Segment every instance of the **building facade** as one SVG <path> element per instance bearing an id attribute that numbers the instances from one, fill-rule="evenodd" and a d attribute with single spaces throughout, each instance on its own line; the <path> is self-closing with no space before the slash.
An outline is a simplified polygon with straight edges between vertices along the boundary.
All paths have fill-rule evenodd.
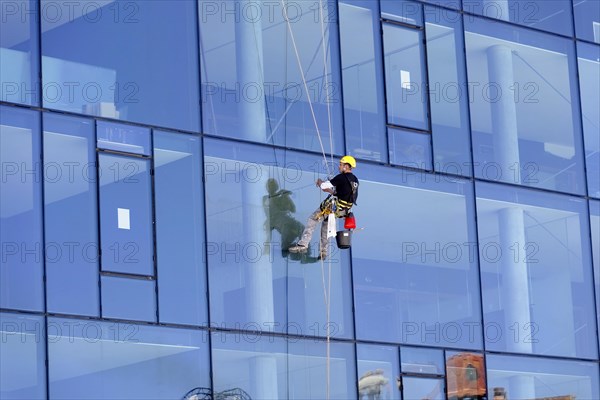
<path id="1" fill-rule="evenodd" d="M 1 0 L 0 92 L 0 399 L 285 399 L 600 399 L 600 3 L 595 0 L 335 0 L 89 0 Z M 350 250 L 338 250 L 332 239 L 326 260 L 320 259 L 316 236 L 306 254 L 290 254 L 285 250 L 300 238 L 307 217 L 325 197 L 313 183 L 336 172 L 340 156 L 355 156 L 361 192 L 354 210 L 357 221 Z"/>

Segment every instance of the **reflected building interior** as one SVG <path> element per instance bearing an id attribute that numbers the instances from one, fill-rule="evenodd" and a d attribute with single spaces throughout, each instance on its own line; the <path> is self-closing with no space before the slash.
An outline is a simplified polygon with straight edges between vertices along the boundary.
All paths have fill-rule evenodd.
<path id="1" fill-rule="evenodd" d="M 600 2 L 593 0 L 384 0 L 292 1 L 234 0 L 102 0 L 80 3 L 63 0 L 27 0 L 1 3 L 0 52 L 0 399 L 160 399 L 563 400 L 600 399 Z M 286 250 L 300 238 L 306 218 L 324 198 L 314 181 L 327 177 L 346 153 L 356 158 L 361 197 L 353 211 L 358 223 L 350 250 L 332 248 L 326 260 L 319 259 L 317 237 L 306 254 L 291 254 Z"/>

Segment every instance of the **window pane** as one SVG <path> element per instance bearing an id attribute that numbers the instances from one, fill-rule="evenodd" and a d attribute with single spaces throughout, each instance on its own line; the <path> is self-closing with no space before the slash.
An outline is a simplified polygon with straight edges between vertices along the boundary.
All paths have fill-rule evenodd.
<path id="1" fill-rule="evenodd" d="M 400 399 L 399 381 L 400 373 L 399 369 L 398 346 L 383 346 L 375 345 L 357 344 L 358 378 L 358 385 L 359 399 L 367 398 L 368 399 L 372 398 L 377 399 L 381 398 L 386 399 Z"/>
<path id="2" fill-rule="evenodd" d="M 522 25 L 537 29 L 558 33 L 569 36 L 573 36 L 571 2 L 568 0 L 497 0 L 493 1 L 487 0 L 470 0 L 464 2 L 463 7 L 465 11 L 501 20 L 513 22 Z"/>
<path id="3" fill-rule="evenodd" d="M 150 160 L 106 154 L 99 154 L 100 176 L 100 210 L 102 270 L 147 275 L 154 275 L 153 254 L 153 232 L 150 169 Z"/>
<path id="4" fill-rule="evenodd" d="M 427 170 L 432 170 L 431 143 L 431 135 L 426 133 L 390 128 L 388 128 L 390 159 L 390 163 L 403 166 Z"/>
<path id="5" fill-rule="evenodd" d="M 444 383 L 443 379 L 431 379 L 423 378 L 403 377 L 403 400 L 420 400 L 424 399 L 437 400 L 443 400 L 446 398 L 444 392 Z"/>
<path id="6" fill-rule="evenodd" d="M 600 198 L 600 82 L 600 47 L 579 42 L 577 43 L 580 89 L 585 151 L 585 158 L 587 169 L 588 196 Z"/>
<path id="7" fill-rule="evenodd" d="M 264 399 L 344 399 L 356 398 L 356 383 L 353 345 L 349 343 L 331 343 L 330 366 L 330 395 L 327 396 L 326 384 L 327 370 L 327 356 L 326 345 L 324 341 L 285 340 L 281 338 L 243 332 L 236 334 L 212 333 L 212 350 L 213 376 L 215 398 L 237 395 L 241 398 Z"/>
<path id="8" fill-rule="evenodd" d="M 425 9 L 429 85 L 434 156 L 434 166 L 437 171 L 468 176 L 472 176 L 470 144 L 470 130 L 468 108 L 468 90 L 464 57 L 464 41 L 461 14 L 447 10 L 428 6 Z"/>
<path id="9" fill-rule="evenodd" d="M 583 39 L 597 43 L 600 43 L 600 3 L 596 0 L 573 0 L 576 34 L 578 38 Z"/>
<path id="10" fill-rule="evenodd" d="M 226 0 L 217 3 L 205 1 L 199 3 L 202 58 L 202 84 L 203 128 L 206 133 L 321 152 L 321 144 L 326 153 L 343 153 L 342 115 L 338 43 L 335 2 L 294 2 L 282 9 L 280 2 L 259 2 Z M 286 14 L 289 18 L 289 24 L 283 19 Z M 323 5 L 322 16 L 318 8 Z"/>
<path id="11" fill-rule="evenodd" d="M 486 350 L 591 358 L 597 357 L 597 342 L 595 330 L 592 268 L 591 263 L 587 213 L 585 200 L 562 195 L 545 193 L 524 189 L 508 188 L 502 185 L 477 183 L 477 205 L 482 284 L 483 293 L 486 346 Z"/>
<path id="12" fill-rule="evenodd" d="M 150 154 L 150 129 L 129 125 L 114 123 L 103 121 L 97 121 L 97 144 L 98 148 L 149 156 Z"/>
<path id="13" fill-rule="evenodd" d="M 0 182 L 0 232 L 2 256 L 0 263 L 0 308 L 7 308 L 44 311 L 43 272 L 42 195 L 41 187 L 42 181 L 40 162 L 41 146 L 39 114 L 37 112 L 0 106 L 0 164 L 2 168 L 2 178 Z"/>
<path id="14" fill-rule="evenodd" d="M 199 132 L 199 110 L 198 65 L 195 6 L 194 1 L 126 1 L 90 2 L 83 5 L 66 0 L 42 0 L 42 58 L 44 107 L 67 111 Z"/>
<path id="15" fill-rule="evenodd" d="M 192 389 L 198 387 L 210 387 L 209 370 L 209 359 L 206 333 L 202 331 L 108 322 L 50 318 L 48 324 L 48 336 L 50 398 L 73 399 L 179 399 Z"/>
<path id="16" fill-rule="evenodd" d="M 207 324 L 206 303 L 206 272 L 204 222 L 203 172 L 201 152 L 201 143 L 199 137 L 154 131 L 155 196 L 159 309 L 161 322 L 168 322 L 194 325 Z"/>
<path id="17" fill-rule="evenodd" d="M 38 2 L 34 0 L 26 0 L 24 1 L 10 1 L 2 2 L 2 22 L 0 26 L 0 83 L 1 87 L 0 96 L 1 101 L 31 105 L 35 106 L 39 105 L 38 87 L 39 83 L 39 30 L 37 18 L 38 12 Z"/>
<path id="18" fill-rule="evenodd" d="M 0 313 L 0 397 L 7 400 L 20 399 L 24 400 L 41 399 L 46 399 L 45 340 L 44 318 L 40 316 Z"/>
<path id="19" fill-rule="evenodd" d="M 470 105 L 476 177 L 579 194 L 585 194 L 579 107 L 576 88 L 576 69 L 573 41 L 551 35 L 475 18 L 467 18 L 465 24 L 469 83 L 472 82 L 470 90 Z"/>
<path id="20" fill-rule="evenodd" d="M 49 312 L 54 312 L 94 316 L 99 316 L 99 299 L 98 278 L 99 265 L 96 159 L 94 124 L 91 120 L 46 113 L 44 117 L 44 163 L 45 241 L 47 307 Z"/>
<path id="21" fill-rule="evenodd" d="M 215 332 L 211 335 L 213 382 L 215 398 L 226 398 L 227 393 L 231 396 L 238 394 L 240 398 L 263 399 L 278 399 L 289 398 L 287 375 L 287 348 L 286 341 L 282 338 L 249 333 L 228 334 Z M 247 397 L 242 397 L 243 393 Z"/>
<path id="22" fill-rule="evenodd" d="M 383 79 L 382 72 L 383 68 L 381 50 L 380 19 L 376 1 L 368 0 L 347 0 L 339 2 L 340 24 L 340 40 L 342 61 L 345 127 L 347 147 L 350 154 L 355 157 L 377 161 L 387 161 L 387 154 L 385 123 L 385 105 Z"/>
<path id="23" fill-rule="evenodd" d="M 600 332 L 600 201 L 590 200 L 589 204 L 590 214 L 590 223 L 592 243 L 592 250 L 594 269 L 594 275 L 596 299 L 596 309 L 598 321 L 598 332 Z M 598 338 L 600 349 L 600 334 Z"/>
<path id="24" fill-rule="evenodd" d="M 444 375 L 444 361 L 443 354 L 441 350 L 404 347 L 401 348 L 401 368 L 403 373 L 414 373 L 427 374 Z"/>
<path id="25" fill-rule="evenodd" d="M 429 130 L 429 122 L 427 116 L 427 107 L 428 101 L 422 44 L 423 39 L 422 31 L 391 24 L 383 24 L 386 90 L 387 102 L 387 115 L 388 123 L 413 128 L 425 130 Z"/>
<path id="26" fill-rule="evenodd" d="M 151 280 L 133 279 L 108 276 L 103 276 L 101 281 L 102 287 L 102 316 L 106 318 L 112 318 L 130 320 L 156 322 L 156 312 L 155 281 Z"/>
<path id="27" fill-rule="evenodd" d="M 209 275 L 211 323 L 237 329 L 264 330 L 314 336 L 326 336 L 328 325 L 332 336 L 351 337 L 353 332 L 352 321 L 349 252 L 331 248 L 325 262 L 319 261 L 319 232 L 314 234 L 308 253 L 302 254 L 289 254 L 287 249 L 300 238 L 306 220 L 324 198 L 313 184 L 318 177 L 324 177 L 319 157 L 261 147 L 214 140 L 205 140 L 205 158 L 207 226 L 207 248 Z M 328 270 L 331 263 L 331 297 L 329 326 L 324 298 L 322 268 Z M 329 272 L 325 270 L 327 291 L 329 289 Z"/>
<path id="28" fill-rule="evenodd" d="M 350 343 L 330 343 L 330 353 L 328 358 L 326 342 L 313 340 L 289 341 L 288 371 L 290 399 L 338 399 L 343 400 L 355 398 L 357 390 L 356 373 L 354 346 Z M 329 394 L 326 390 L 329 385 Z M 327 371 L 329 365 L 329 377 Z"/>
<path id="29" fill-rule="evenodd" d="M 394 1 L 385 0 L 381 1 L 381 16 L 382 18 L 396 21 L 412 25 L 419 26 L 423 25 L 422 5 L 416 2 L 404 0 L 396 0 Z"/>
<path id="30" fill-rule="evenodd" d="M 556 398 L 560 397 L 576 399 L 595 399 L 600 398 L 599 383 L 599 373 L 598 364 L 589 362 L 558 360 L 542 358 L 488 355 L 486 359 L 488 374 L 488 387 L 495 392 L 506 394 L 508 399 L 527 399 Z"/>
<path id="31" fill-rule="evenodd" d="M 474 210 L 472 187 L 469 182 L 415 172 L 381 167 L 361 166 L 361 190 L 370 195 L 361 201 L 355 215 L 358 221 L 368 221 L 369 227 L 355 236 L 352 253 L 357 335 L 360 339 L 413 344 L 468 348 L 481 348 L 478 282 Z M 382 202 L 393 201 L 393 212 L 381 214 Z"/>
<path id="32" fill-rule="evenodd" d="M 448 398 L 475 398 L 487 398 L 486 385 L 486 374 L 483 354 L 460 352 L 446 352 L 446 359 L 447 393 Z"/>

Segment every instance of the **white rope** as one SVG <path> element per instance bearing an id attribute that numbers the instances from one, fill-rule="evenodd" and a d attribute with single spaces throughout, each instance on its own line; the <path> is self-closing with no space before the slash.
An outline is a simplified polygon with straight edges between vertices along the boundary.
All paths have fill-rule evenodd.
<path id="1" fill-rule="evenodd" d="M 323 62 L 325 81 L 325 97 L 328 119 L 328 127 L 330 143 L 330 150 L 331 164 L 333 169 L 333 139 L 332 128 L 331 109 L 328 90 L 329 90 L 329 80 L 328 78 L 329 72 L 327 64 L 327 52 L 325 48 L 325 25 L 323 11 L 323 1 L 319 0 L 320 17 L 321 27 L 321 45 L 323 53 Z M 329 254 L 328 267 L 328 288 L 325 292 L 325 285 L 323 285 L 326 301 L 326 375 L 326 399 L 330 399 L 330 380 L 331 372 L 330 361 L 331 333 L 330 329 L 331 293 L 331 277 L 332 273 L 331 256 Z M 335 215 L 333 217 L 335 220 Z"/>
<path id="2" fill-rule="evenodd" d="M 321 268 L 322 282 L 324 294 L 324 301 L 326 309 L 326 399 L 329 400 L 330 396 L 330 356 L 331 332 L 330 321 L 331 281 L 332 271 L 330 254 L 329 253 L 328 268 L 328 289 L 326 286 L 323 258 L 321 256 Z M 309 104 L 309 106 L 317 134 L 328 175 L 332 175 L 331 174 L 319 128 L 307 83 L 305 73 L 301 63 L 297 46 L 284 1 L 285 0 L 281 0 L 284 18 L 288 28 L 299 68 Z M 323 51 L 323 57 L 325 81 L 325 88 L 328 119 L 328 128 L 330 141 L 331 165 L 333 165 L 333 143 L 331 113 L 329 101 L 327 101 L 327 91 L 329 87 L 327 60 L 327 56 L 325 46 L 325 32 L 322 0 L 320 0 L 321 36 L 321 44 Z M 327 254 L 327 243 L 325 249 L 320 249 L 320 254 Z M 331 216 L 335 219 L 335 215 Z"/>
<path id="3" fill-rule="evenodd" d="M 329 86 L 327 59 L 327 54 L 325 46 L 325 27 L 323 11 L 323 0 L 319 0 L 320 15 L 321 29 L 321 45 L 323 53 L 323 62 L 325 82 L 325 100 L 327 108 L 328 122 L 329 135 L 330 143 L 330 151 L 331 165 L 334 166 L 333 159 L 333 146 L 332 123 L 329 96 L 328 94 Z"/>
<path id="4" fill-rule="evenodd" d="M 287 25 L 289 31 L 293 46 L 299 69 L 300 69 L 302 79 L 309 105 L 310 110 L 317 134 L 322 153 L 325 163 L 327 170 L 328 176 L 332 172 L 330 171 L 325 152 L 318 124 L 310 96 L 310 94 L 304 72 L 299 55 L 295 39 L 289 18 L 287 13 L 287 9 L 284 0 L 281 0 L 282 7 L 283 11 L 283 15 Z"/>

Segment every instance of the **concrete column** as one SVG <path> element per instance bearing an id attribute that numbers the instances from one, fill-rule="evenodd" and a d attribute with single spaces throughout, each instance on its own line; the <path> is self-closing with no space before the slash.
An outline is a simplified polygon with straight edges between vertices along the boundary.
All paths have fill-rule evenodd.
<path id="1" fill-rule="evenodd" d="M 488 62 L 488 72 L 490 88 L 497 88 L 502 91 L 491 99 L 492 129 L 495 159 L 499 166 L 502 181 L 518 184 L 521 182 L 520 173 L 517 115 L 516 105 L 510 87 L 514 86 L 514 81 L 512 51 L 509 47 L 501 45 L 495 45 L 487 48 Z"/>
<path id="2" fill-rule="evenodd" d="M 505 318 L 506 351 L 525 353 L 532 353 L 532 344 L 526 340 L 524 328 L 531 323 L 528 265 L 524 254 L 526 241 L 525 235 L 524 214 L 522 208 L 516 206 L 499 210 L 499 238 L 502 251 L 501 265 L 503 282 L 501 295 Z M 502 173 L 501 180 L 510 183 L 521 184 L 517 114 L 516 105 L 510 88 L 514 83 L 512 48 L 501 45 L 493 45 L 487 49 L 489 83 L 503 91 L 491 104 L 492 128 L 495 159 Z M 517 375 L 509 380 L 507 395 L 509 399 L 535 399 L 535 383 L 532 376 Z M 486 14 L 506 21 L 510 19 L 509 0 L 484 0 L 484 7 L 494 7 L 495 10 L 487 9 Z M 515 328 L 518 334 L 514 336 Z"/>
<path id="3" fill-rule="evenodd" d="M 242 175 L 243 218 L 242 225 L 243 234 L 242 253 L 246 287 L 246 305 L 249 322 L 256 324 L 263 330 L 268 329 L 274 321 L 273 275 L 269 254 L 265 250 L 268 237 L 265 226 L 269 226 L 263 207 L 263 198 L 267 193 L 266 184 L 269 177 L 267 168 L 260 168 L 260 178 L 249 180 L 251 174 Z M 237 0 L 236 4 L 239 14 L 239 18 L 235 25 L 236 55 L 236 66 L 241 100 L 239 104 L 239 129 L 244 138 L 258 142 L 264 142 L 267 136 L 266 115 L 264 92 L 262 21 L 260 14 L 252 15 L 252 10 L 262 10 L 262 0 Z M 269 399 L 278 399 L 278 384 L 276 358 L 266 354 L 254 358 L 251 364 L 250 376 L 252 381 L 253 392 L 256 398 Z M 248 251 L 243 251 L 244 245 Z"/>
<path id="4" fill-rule="evenodd" d="M 251 367 L 250 373 L 250 377 L 252 384 L 252 392 L 256 399 L 278 399 L 277 359 L 272 355 L 261 355 L 253 358 L 250 363 Z"/>
<path id="5" fill-rule="evenodd" d="M 532 347 L 530 330 L 524 330 L 531 324 L 529 278 L 529 273 L 525 255 L 525 246 L 526 240 L 525 236 L 524 211 L 519 206 L 500 209 L 498 213 L 499 227 L 499 245 L 502 250 L 501 265 L 502 276 L 501 303 L 504 310 L 505 320 L 503 333 L 506 339 L 506 348 L 507 352 L 526 353 L 532 353 Z M 527 400 L 535 398 L 535 382 L 532 376 L 518 375 L 509 379 L 508 399 L 518 399 Z"/>
<path id="6" fill-rule="evenodd" d="M 502 251 L 501 263 L 502 277 L 502 304 L 505 315 L 505 330 L 507 348 L 509 352 L 528 353 L 532 351 L 532 345 L 528 340 L 524 340 L 524 327 L 531 323 L 530 304 L 529 278 L 528 269 L 524 252 L 525 243 L 524 216 L 523 211 L 519 206 L 499 210 L 500 247 Z M 517 329 L 518 334 L 516 338 L 511 329 Z"/>
<path id="7" fill-rule="evenodd" d="M 255 11 L 261 10 L 264 17 L 266 11 L 262 6 L 262 0 L 237 0 L 236 4 L 239 14 L 235 27 L 236 57 L 236 65 L 240 94 L 239 112 L 240 130 L 244 138 L 259 142 L 264 142 L 267 136 L 266 115 L 266 109 L 264 97 L 264 65 L 262 31 L 262 16 Z"/>

